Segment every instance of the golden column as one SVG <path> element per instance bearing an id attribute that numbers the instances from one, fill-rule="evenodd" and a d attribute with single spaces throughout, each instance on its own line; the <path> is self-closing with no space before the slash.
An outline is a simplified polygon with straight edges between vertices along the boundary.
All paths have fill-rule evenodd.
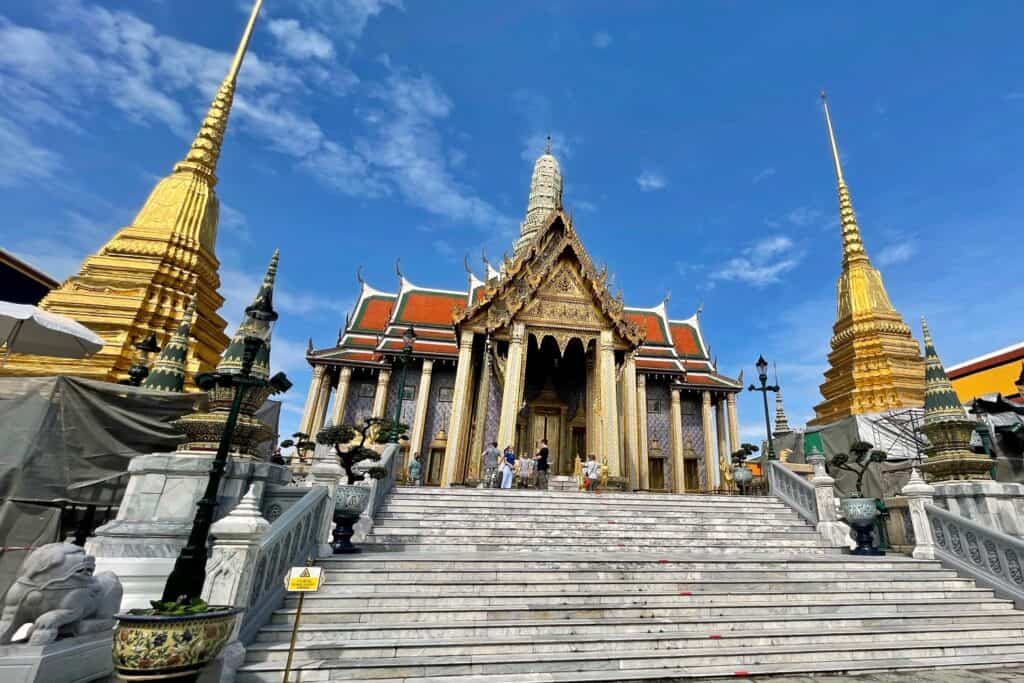
<path id="1" fill-rule="evenodd" d="M 334 404 L 332 414 L 332 418 L 333 424 L 338 425 L 343 424 L 345 409 L 349 391 L 352 368 L 348 366 L 342 366 L 339 371 L 339 375 L 337 387 L 335 391 Z"/>
<path id="2" fill-rule="evenodd" d="M 432 371 L 433 361 L 426 358 L 423 362 L 417 395 L 412 428 L 410 448 L 412 453 L 422 451 L 423 445 L 426 417 L 429 400 L 429 395 L 432 379 Z"/>
<path id="3" fill-rule="evenodd" d="M 322 365 L 313 365 L 312 370 L 312 375 L 303 411 L 302 418 L 300 422 L 299 431 L 308 435 L 311 435 L 310 427 L 313 422 L 313 418 L 319 399 L 325 374 L 326 366 Z"/>
<path id="4" fill-rule="evenodd" d="M 640 490 L 650 490 L 649 472 L 648 427 L 646 381 L 646 376 L 643 372 L 637 375 L 638 433 L 639 484 Z"/>
<path id="5" fill-rule="evenodd" d="M 308 433 L 313 436 L 323 427 L 327 416 L 332 388 L 333 380 L 331 373 L 327 367 L 321 378 L 320 387 L 314 408 L 310 425 L 311 431 Z"/>
<path id="6" fill-rule="evenodd" d="M 670 429 L 671 441 L 671 452 L 673 475 L 673 492 L 678 493 L 684 493 L 686 489 L 684 462 L 681 402 L 681 388 L 673 385 L 670 389 L 671 393 Z"/>
<path id="7" fill-rule="evenodd" d="M 482 455 L 484 445 L 487 411 L 490 389 L 490 336 L 485 339 L 480 377 L 477 392 L 477 398 L 474 410 L 473 436 L 469 455 L 470 461 L 468 479 L 479 480 L 480 475 Z"/>
<path id="8" fill-rule="evenodd" d="M 716 423 L 718 451 L 718 456 L 716 466 L 714 469 L 714 483 L 717 490 L 721 485 L 721 462 L 730 463 L 727 439 L 727 420 L 725 407 L 726 405 L 725 396 L 719 395 L 716 405 Z"/>
<path id="9" fill-rule="evenodd" d="M 446 450 L 444 460 L 441 486 L 448 487 L 455 481 L 459 462 L 466 447 L 465 440 L 468 430 L 468 418 L 471 380 L 473 375 L 471 363 L 474 333 L 470 330 L 463 330 L 460 337 L 459 352 Z M 510 379 L 506 374 L 506 382 Z"/>
<path id="10" fill-rule="evenodd" d="M 586 441 L 587 453 L 583 454 L 584 461 L 590 453 L 597 455 L 601 450 L 600 417 L 601 412 L 599 391 L 597 389 L 598 374 L 597 369 L 597 353 L 595 344 L 595 355 L 586 358 Z"/>
<path id="11" fill-rule="evenodd" d="M 629 463 L 628 470 L 630 489 L 635 490 L 640 489 L 640 473 L 641 469 L 638 444 L 637 393 L 637 376 L 634 352 L 628 352 L 625 359 L 622 384 L 623 398 L 623 419 L 625 452 L 625 460 Z"/>
<path id="12" fill-rule="evenodd" d="M 709 490 L 714 487 L 714 477 L 717 470 L 717 465 L 714 455 L 714 436 L 711 397 L 711 392 L 706 390 L 702 392 L 702 423 L 705 473 L 705 489 Z"/>
<path id="13" fill-rule="evenodd" d="M 600 332 L 598 370 L 600 378 L 599 388 L 601 395 L 601 413 L 599 417 L 601 422 L 602 444 L 605 451 L 599 455 L 599 459 L 607 458 L 610 477 L 621 477 L 622 465 L 622 453 L 618 452 L 619 441 L 615 371 L 614 346 L 612 331 L 607 329 Z"/>
<path id="14" fill-rule="evenodd" d="M 727 454 L 728 461 L 731 465 L 731 453 L 740 448 L 739 424 L 738 422 L 736 402 L 736 394 L 730 392 L 727 396 L 727 408 L 729 435 L 731 447 L 731 451 Z"/>
<path id="15" fill-rule="evenodd" d="M 527 348 L 525 327 L 524 323 L 514 321 L 511 330 L 502 396 L 501 413 L 499 424 L 498 437 L 499 448 L 503 450 L 508 445 L 515 447 L 515 431 L 521 393 L 521 381 Z"/>
<path id="16" fill-rule="evenodd" d="M 808 425 L 822 425 L 853 415 L 922 405 L 924 398 L 924 364 L 917 342 L 913 339 L 909 328 L 891 304 L 878 270 L 872 266 L 864 247 L 849 191 L 844 179 L 828 105 L 825 101 L 824 111 L 837 182 L 843 255 L 842 270 L 837 283 L 837 317 L 830 342 L 829 366 L 820 389 L 824 401 L 815 406 L 815 417 Z"/>
<path id="17" fill-rule="evenodd" d="M 75 319 L 103 337 L 107 344 L 97 353 L 82 359 L 58 359 L 13 353 L 0 371 L 0 375 L 44 375 L 67 374 L 105 381 L 124 379 L 135 355 L 133 344 L 153 332 L 165 340 L 174 330 L 188 301 L 195 295 L 196 319 L 191 331 L 193 340 L 186 362 L 186 387 L 192 387 L 195 373 L 213 370 L 227 345 L 226 322 L 216 313 L 223 303 L 218 272 L 219 263 L 214 253 L 220 204 L 213 189 L 217 182 L 216 172 L 239 73 L 262 3 L 256 0 L 231 65 L 184 159 L 174 166 L 172 173 L 158 182 L 131 224 L 118 231 L 100 250 L 83 261 L 79 271 L 39 302 L 42 309 Z"/>
<path id="18" fill-rule="evenodd" d="M 385 366 L 379 369 L 378 377 L 374 397 L 371 416 L 375 418 L 383 418 L 385 415 L 387 396 L 391 373 L 390 368 Z"/>

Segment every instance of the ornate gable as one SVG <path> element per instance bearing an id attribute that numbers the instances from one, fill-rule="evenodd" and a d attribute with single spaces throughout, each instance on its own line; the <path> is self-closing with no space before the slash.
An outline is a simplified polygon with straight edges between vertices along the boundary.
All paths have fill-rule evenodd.
<path id="1" fill-rule="evenodd" d="M 503 277 L 487 285 L 482 298 L 468 309 L 456 312 L 454 319 L 456 326 L 471 325 L 493 331 L 507 326 L 516 319 L 547 327 L 598 330 L 609 325 L 626 344 L 637 348 L 644 340 L 643 331 L 625 315 L 621 295 L 612 296 L 606 287 L 607 268 L 597 271 L 567 217 L 560 210 L 551 213 L 546 228 L 532 243 L 513 259 L 502 264 Z"/>

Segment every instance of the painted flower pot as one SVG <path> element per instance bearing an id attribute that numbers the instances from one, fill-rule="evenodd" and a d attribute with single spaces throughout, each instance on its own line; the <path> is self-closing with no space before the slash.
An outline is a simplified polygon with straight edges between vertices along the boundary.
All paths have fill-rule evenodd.
<path id="1" fill-rule="evenodd" d="M 197 679 L 201 670 L 221 653 L 232 635 L 237 617 L 242 610 L 234 607 L 211 607 L 211 611 L 203 613 L 169 616 L 146 614 L 119 614 L 113 641 L 113 655 L 115 670 L 122 679 L 128 681 L 170 680 L 184 682 Z"/>
<path id="2" fill-rule="evenodd" d="M 861 555 L 884 555 L 882 551 L 873 546 L 872 533 L 875 525 L 875 521 L 879 514 L 874 498 L 852 497 L 841 500 L 841 511 L 844 519 L 854 531 L 857 547 L 850 553 Z"/>
<path id="3" fill-rule="evenodd" d="M 354 554 L 362 550 L 351 543 L 354 525 L 367 505 L 371 491 L 370 487 L 355 485 L 338 486 L 335 501 L 335 508 L 333 516 L 335 527 L 333 534 L 332 548 L 334 554 Z"/>

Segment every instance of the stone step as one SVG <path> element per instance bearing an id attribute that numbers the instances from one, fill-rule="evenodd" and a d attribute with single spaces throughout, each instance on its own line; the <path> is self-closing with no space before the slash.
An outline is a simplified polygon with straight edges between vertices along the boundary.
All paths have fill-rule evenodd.
<path id="1" fill-rule="evenodd" d="M 819 596 L 818 600 L 786 604 L 770 599 L 742 604 L 712 602 L 711 598 L 695 595 L 684 601 L 652 601 L 643 606 L 587 605 L 546 605 L 532 608 L 524 604 L 475 608 L 458 607 L 445 600 L 434 606 L 417 609 L 402 607 L 380 607 L 369 613 L 363 608 L 305 607 L 301 621 L 309 624 L 342 623 L 349 622 L 370 623 L 466 621 L 501 619 L 546 619 L 610 617 L 681 618 L 700 616 L 711 618 L 728 617 L 740 614 L 754 615 L 837 614 L 862 611 L 875 613 L 880 616 L 933 610 L 937 605 L 898 599 L 874 600 L 868 603 L 844 597 Z M 997 600 L 978 601 L 972 598 L 945 598 L 942 605 L 969 605 L 979 613 L 1005 613 L 1013 610 L 1012 602 Z M 292 623 L 295 609 L 282 608 L 273 612 L 271 623 Z"/>
<path id="2" fill-rule="evenodd" d="M 697 579 L 677 580 L 654 577 L 647 579 L 583 579 L 568 576 L 565 580 L 529 581 L 515 577 L 493 577 L 487 581 L 476 579 L 452 579 L 445 575 L 412 576 L 407 579 L 389 575 L 382 577 L 373 574 L 329 576 L 316 595 L 364 595 L 380 593 L 395 594 L 403 593 L 417 596 L 498 595 L 507 593 L 520 595 L 548 593 L 557 595 L 595 592 L 595 588 L 612 593 L 633 593 L 650 594 L 659 592 L 724 593 L 754 592 L 764 590 L 805 593 L 869 591 L 887 592 L 915 590 L 959 590 L 976 588 L 971 580 L 947 578 L 891 580 L 880 572 L 876 580 L 847 580 L 788 578 L 765 580 L 753 577 L 747 580 L 737 580 L 733 577 L 710 579 L 703 577 Z"/>
<path id="3" fill-rule="evenodd" d="M 756 505 L 740 502 L 709 505 L 701 503 L 633 502 L 626 504 L 612 503 L 600 497 L 583 497 L 566 500 L 534 499 L 499 494 L 488 498 L 454 498 L 450 499 L 432 498 L 398 497 L 387 499 L 383 509 L 388 512 L 406 509 L 444 509 L 452 511 L 481 510 L 554 510 L 566 515 L 592 511 L 609 511 L 641 513 L 701 513 L 726 517 L 738 515 L 754 517 L 763 513 L 787 514 L 796 515 L 793 511 L 782 503 L 775 502 Z"/>
<path id="4" fill-rule="evenodd" d="M 1021 638 L 1024 634 L 1024 624 L 1005 626 L 992 622 L 984 625 L 961 626 L 957 625 L 935 626 L 921 630 L 912 630 L 908 627 L 839 629 L 827 632 L 768 629 L 757 632 L 719 633 L 710 625 L 701 633 L 642 633 L 608 634 L 583 638 L 577 635 L 545 635 L 541 637 L 508 637 L 489 641 L 476 639 L 403 640 L 397 639 L 345 641 L 301 640 L 296 645 L 295 662 L 319 659 L 344 659 L 378 657 L 439 657 L 469 655 L 540 655 L 566 653 L 619 653 L 637 650 L 687 650 L 702 649 L 710 653 L 723 647 L 772 648 L 794 645 L 840 645 L 855 647 L 865 643 L 889 643 L 897 641 L 906 648 L 954 638 L 963 643 L 981 640 Z M 256 642 L 247 647 L 251 662 L 283 661 L 289 649 L 289 640 L 275 642 Z"/>
<path id="5" fill-rule="evenodd" d="M 678 591 L 619 592 L 605 590 L 572 594 L 561 592 L 510 592 L 482 595 L 449 594 L 443 599 L 446 607 L 464 609 L 519 608 L 533 610 L 555 607 L 599 607 L 613 608 L 646 607 L 650 605 L 709 605 L 739 606 L 747 604 L 764 604 L 772 600 L 794 605 L 839 601 L 845 603 L 856 601 L 899 600 L 940 601 L 953 598 L 983 600 L 993 599 L 994 595 L 991 590 L 972 588 L 930 590 L 924 587 L 914 590 L 903 589 L 891 591 L 872 589 L 861 591 L 798 592 L 779 590 L 777 586 L 769 585 L 748 593 L 701 591 Z M 344 595 L 321 593 L 305 597 L 305 605 L 310 608 L 334 608 L 376 610 L 380 608 L 427 609 L 437 604 L 438 596 L 403 592 L 389 594 L 367 595 Z M 284 603 L 286 608 L 295 608 L 299 598 L 289 596 Z"/>
<path id="6" fill-rule="evenodd" d="M 336 623 L 310 625 L 303 620 L 298 631 L 298 641 L 317 642 L 395 639 L 408 640 L 473 639 L 481 642 L 514 637 L 541 639 L 548 636 L 561 635 L 592 638 L 631 633 L 707 633 L 709 622 L 703 617 L 663 619 L 606 617 L 598 618 L 489 620 L 473 622 L 446 622 L 407 624 L 397 622 L 388 624 Z M 732 618 L 719 618 L 713 623 L 719 633 L 749 633 L 753 638 L 761 631 L 776 629 L 827 632 L 834 630 L 876 628 L 921 630 L 952 626 L 984 628 L 992 624 L 1008 627 L 1024 627 L 1024 613 L 979 614 L 962 605 L 946 608 L 940 605 L 928 611 L 883 616 L 852 612 L 841 615 L 755 615 L 739 614 Z M 264 626 L 256 639 L 261 642 L 288 642 L 293 622 L 285 620 Z"/>
<path id="7" fill-rule="evenodd" d="M 693 541 L 706 540 L 727 541 L 787 539 L 818 539 L 816 531 L 810 528 L 787 530 L 777 530 L 759 529 L 750 533 L 739 533 L 735 530 L 721 531 L 707 531 L 684 527 L 676 529 L 652 530 L 637 529 L 624 525 L 599 525 L 589 524 L 537 527 L 522 525 L 515 527 L 500 527 L 482 522 L 476 525 L 444 525 L 432 530 L 428 527 L 399 525 L 394 523 L 382 526 L 374 525 L 373 536 L 438 536 L 446 538 L 464 537 L 549 538 L 583 536 L 603 539 L 625 537 L 640 537 L 655 540 L 686 540 Z"/>
<path id="8" fill-rule="evenodd" d="M 576 491 L 566 492 L 532 489 L 489 489 L 454 487 L 450 488 L 397 486 L 392 490 L 391 499 L 410 498 L 425 498 L 429 497 L 446 499 L 483 498 L 498 496 L 532 498 L 548 500 L 597 499 L 607 500 L 619 504 L 654 502 L 685 503 L 695 503 L 707 505 L 741 503 L 752 505 L 765 504 L 785 505 L 779 499 L 772 496 L 751 496 L 708 494 L 677 494 L 667 493 L 602 491 L 597 493 Z"/>
<path id="9" fill-rule="evenodd" d="M 966 642 L 953 638 L 920 643 L 860 643 L 858 647 L 849 649 L 832 644 L 820 645 L 797 644 L 774 647 L 767 651 L 741 646 L 700 647 L 684 650 L 637 649 L 619 653 L 613 658 L 602 652 L 575 652 L 538 654 L 455 655 L 435 658 L 420 656 L 396 657 L 374 657 L 362 659 L 319 659 L 303 663 L 298 671 L 329 669 L 329 680 L 370 680 L 394 677 L 407 678 L 415 676 L 449 679 L 458 675 L 486 675 L 508 680 L 507 676 L 522 673 L 588 672 L 616 670 L 620 673 L 641 669 L 684 668 L 688 666 L 713 667 L 733 667 L 734 673 L 751 665 L 782 664 L 789 666 L 828 660 L 834 669 L 842 670 L 846 663 L 867 660 L 882 662 L 891 659 L 1001 656 L 1005 658 L 1013 655 L 1024 662 L 1024 645 L 1014 638 L 979 639 Z M 262 679 L 246 677 L 251 673 L 278 670 L 284 662 L 246 663 L 239 671 L 238 683 Z M 317 679 L 301 677 L 304 681 Z"/>
<path id="10" fill-rule="evenodd" d="M 434 529 L 441 527 L 475 526 L 485 521 L 490 528 L 555 527 L 584 528 L 600 528 L 605 525 L 634 528 L 649 531 L 663 529 L 667 526 L 674 528 L 683 523 L 687 528 L 699 531 L 746 533 L 749 529 L 737 525 L 735 521 L 721 521 L 712 519 L 675 516 L 663 518 L 628 516 L 617 518 L 606 517 L 589 519 L 576 517 L 564 518 L 548 514 L 528 513 L 510 518 L 499 518 L 458 513 L 439 513 L 424 517 L 422 513 L 409 511 L 400 513 L 381 513 L 375 516 L 374 528 L 398 526 Z M 758 519 L 755 530 L 775 531 L 779 530 L 794 531 L 814 530 L 811 526 L 801 521 L 787 517 L 775 519 Z"/>
<path id="11" fill-rule="evenodd" d="M 622 541 L 599 539 L 588 542 L 579 538 L 573 544 L 563 540 L 535 539 L 521 539 L 510 541 L 500 538 L 465 539 L 461 542 L 456 538 L 369 536 L 362 546 L 375 552 L 413 551 L 418 552 L 456 553 L 479 551 L 516 553 L 555 550 L 579 553 L 626 552 L 644 552 L 655 553 L 684 549 L 693 545 L 684 543 L 678 545 L 665 542 L 646 543 L 629 540 Z M 818 540 L 781 539 L 772 541 L 770 546 L 763 544 L 728 544 L 703 541 L 701 547 L 703 553 L 726 555 L 760 552 L 775 553 L 780 549 L 799 550 L 802 554 L 825 556 L 839 555 L 841 551 L 836 548 L 821 547 Z"/>

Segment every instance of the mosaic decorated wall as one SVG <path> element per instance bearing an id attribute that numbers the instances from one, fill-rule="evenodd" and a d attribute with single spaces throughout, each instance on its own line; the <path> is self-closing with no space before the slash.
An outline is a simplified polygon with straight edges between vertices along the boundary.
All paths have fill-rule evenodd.
<path id="1" fill-rule="evenodd" d="M 415 412 L 416 401 L 422 369 L 422 362 L 415 361 L 408 369 L 405 379 L 405 395 L 401 411 L 400 421 L 409 426 L 409 433 L 411 433 Z M 394 417 L 401 373 L 401 368 L 399 367 L 392 371 L 391 379 L 388 388 L 388 394 L 384 416 L 390 420 Z"/>
<path id="2" fill-rule="evenodd" d="M 376 374 L 355 374 L 350 381 L 349 391 L 346 403 L 343 420 L 344 424 L 353 425 L 360 424 L 363 419 L 371 416 L 376 385 Z"/>
<path id="3" fill-rule="evenodd" d="M 646 385 L 647 400 L 649 409 L 647 415 L 648 440 L 649 448 L 653 441 L 657 440 L 664 455 L 664 480 L 668 489 L 672 480 L 670 414 L 671 408 L 669 391 L 666 383 L 648 379 Z"/>
<path id="4" fill-rule="evenodd" d="M 683 422 L 683 434 L 684 452 L 689 448 L 693 449 L 693 454 L 697 459 L 699 480 L 701 489 L 706 487 L 706 479 L 704 463 L 704 447 L 703 428 L 701 411 L 702 407 L 700 395 L 688 392 L 684 392 L 681 398 L 681 407 Z M 693 457 L 688 451 L 687 456 Z"/>
<path id="5" fill-rule="evenodd" d="M 452 397 L 454 392 L 455 376 L 455 366 L 435 364 L 433 370 L 423 438 L 423 442 L 417 446 L 420 453 L 426 453 L 429 445 L 438 431 L 443 430 L 447 431 L 452 407 Z"/>

